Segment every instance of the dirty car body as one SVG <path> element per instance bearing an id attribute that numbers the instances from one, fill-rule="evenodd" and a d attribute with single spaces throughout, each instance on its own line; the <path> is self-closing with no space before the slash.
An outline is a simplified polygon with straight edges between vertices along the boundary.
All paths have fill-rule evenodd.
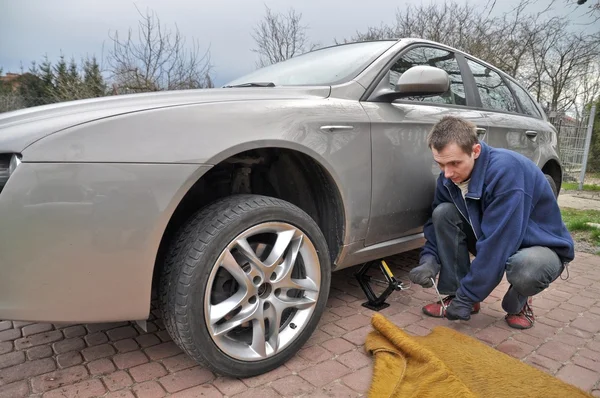
<path id="1" fill-rule="evenodd" d="M 98 322 L 148 319 L 153 287 L 159 292 L 167 329 L 187 353 L 221 373 L 237 376 L 259 374 L 279 365 L 293 355 L 317 325 L 334 271 L 422 246 L 422 228 L 429 215 L 438 169 L 426 144 L 426 135 L 434 123 L 445 115 L 457 115 L 476 123 L 481 141 L 520 152 L 538 164 L 558 193 L 563 176 L 556 151 L 556 132 L 541 109 L 519 83 L 489 64 L 439 43 L 413 39 L 346 44 L 318 50 L 257 71 L 217 89 L 125 95 L 50 105 L 0 114 L 0 319 L 58 322 Z M 415 65 L 441 68 L 448 76 L 449 88 L 437 94 L 401 78 Z"/>

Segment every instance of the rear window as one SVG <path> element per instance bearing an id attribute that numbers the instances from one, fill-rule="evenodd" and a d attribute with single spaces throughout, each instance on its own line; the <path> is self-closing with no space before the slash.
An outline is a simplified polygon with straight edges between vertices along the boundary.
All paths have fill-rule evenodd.
<path id="1" fill-rule="evenodd" d="M 523 112 L 528 115 L 536 117 L 541 118 L 541 116 L 538 110 L 533 101 L 527 92 L 522 88 L 520 86 L 509 80 L 508 79 L 509 84 L 513 90 L 518 99 L 520 104 Z"/>
<path id="2" fill-rule="evenodd" d="M 483 108 L 500 111 L 517 112 L 517 108 L 515 100 L 510 90 L 499 74 L 485 66 L 469 59 L 466 60 L 473 74 L 480 97 L 482 102 Z"/>

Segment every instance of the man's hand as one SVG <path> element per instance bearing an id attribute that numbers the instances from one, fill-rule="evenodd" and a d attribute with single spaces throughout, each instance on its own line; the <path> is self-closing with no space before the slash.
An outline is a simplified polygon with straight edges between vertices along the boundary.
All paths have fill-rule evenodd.
<path id="1" fill-rule="evenodd" d="M 420 265 L 412 269 L 409 273 L 409 279 L 414 283 L 420 285 L 425 288 L 429 288 L 433 286 L 431 278 L 435 279 L 436 275 L 439 273 L 441 266 L 437 262 L 433 256 L 425 256 L 420 260 Z"/>
<path id="2" fill-rule="evenodd" d="M 446 318 L 450 320 L 469 320 L 471 316 L 471 312 L 473 308 L 473 304 L 467 300 L 459 298 L 459 296 L 455 296 L 452 300 L 446 311 Z"/>

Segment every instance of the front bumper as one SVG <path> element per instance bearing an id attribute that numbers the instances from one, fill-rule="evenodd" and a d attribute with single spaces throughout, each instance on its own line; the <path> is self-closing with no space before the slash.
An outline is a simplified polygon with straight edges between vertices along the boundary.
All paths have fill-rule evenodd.
<path id="1" fill-rule="evenodd" d="M 0 196 L 0 319 L 42 322 L 98 322 L 146 319 L 149 313 L 152 275 L 156 256 L 162 235 L 172 213 L 187 190 L 210 166 L 182 164 L 23 163 L 11 175 Z"/>

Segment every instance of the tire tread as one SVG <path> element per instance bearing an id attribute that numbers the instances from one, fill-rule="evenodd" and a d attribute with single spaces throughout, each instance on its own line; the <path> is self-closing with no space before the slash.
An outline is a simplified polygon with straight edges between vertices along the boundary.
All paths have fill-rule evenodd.
<path id="1" fill-rule="evenodd" d="M 217 201 L 198 211 L 191 216 L 179 230 L 174 238 L 166 257 L 159 289 L 159 306 L 165 327 L 175 343 L 196 361 L 214 370 L 218 370 L 201 354 L 192 337 L 193 329 L 188 316 L 188 308 L 190 304 L 191 278 L 196 268 L 203 264 L 197 259 L 202 258 L 203 254 L 211 248 L 211 242 L 216 239 L 220 232 L 246 215 L 260 208 L 281 207 L 303 218 L 308 218 L 312 221 L 301 209 L 285 201 L 275 198 L 253 195 L 234 195 Z M 181 278 L 184 274 L 188 278 Z"/>

